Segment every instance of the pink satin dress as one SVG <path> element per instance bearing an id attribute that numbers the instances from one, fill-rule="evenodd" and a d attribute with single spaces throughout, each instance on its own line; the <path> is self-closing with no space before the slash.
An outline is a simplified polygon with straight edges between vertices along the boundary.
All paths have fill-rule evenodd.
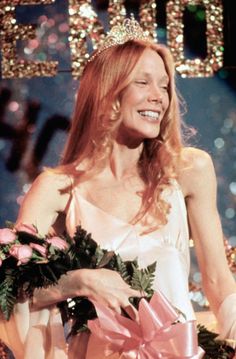
<path id="1" fill-rule="evenodd" d="M 188 320 L 194 320 L 195 316 L 193 310 L 189 297 L 188 288 L 188 280 L 190 263 L 189 246 L 189 238 L 186 208 L 183 194 L 177 182 L 173 181 L 172 186 L 166 189 L 163 194 L 166 201 L 171 204 L 171 208 L 168 218 L 168 223 L 160 229 L 154 231 L 145 235 L 141 235 L 142 229 L 139 224 L 134 225 L 127 223 L 96 206 L 85 199 L 79 192 L 78 188 L 73 189 L 72 196 L 66 219 L 66 224 L 69 234 L 73 235 L 77 225 L 81 225 L 87 232 L 92 234 L 92 238 L 103 248 L 108 250 L 112 250 L 120 254 L 123 260 L 133 260 L 137 258 L 140 267 L 143 268 L 155 261 L 157 262 L 154 285 L 154 289 L 157 288 L 162 291 L 174 306 L 184 313 Z M 105 357 L 105 348 L 94 338 L 90 338 L 87 352 L 86 359 L 101 359 Z M 117 358 L 120 356 L 115 355 L 109 358 Z M 71 359 L 76 357 L 76 355 L 71 355 Z M 79 349 L 78 347 L 77 358 L 78 358 Z"/>

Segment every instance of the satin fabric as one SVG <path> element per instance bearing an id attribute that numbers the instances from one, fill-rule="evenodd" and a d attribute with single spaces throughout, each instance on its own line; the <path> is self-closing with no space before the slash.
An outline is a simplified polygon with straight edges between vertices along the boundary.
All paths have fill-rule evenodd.
<path id="1" fill-rule="evenodd" d="M 141 235 L 142 229 L 139 224 L 135 225 L 127 223 L 95 206 L 80 195 L 78 187 L 72 191 L 72 196 L 66 219 L 66 224 L 69 234 L 73 236 L 76 226 L 81 224 L 84 229 L 91 233 L 93 238 L 104 249 L 113 250 L 121 255 L 124 260 L 132 260 L 137 258 L 140 267 L 145 267 L 157 260 L 157 266 L 154 284 L 154 288 L 161 290 L 173 305 L 184 313 L 188 320 L 196 319 L 188 295 L 189 255 L 189 240 L 186 209 L 183 195 L 177 183 L 174 180 L 172 186 L 164 191 L 164 197 L 171 205 L 171 210 L 168 216 L 168 223 L 164 227 L 149 234 Z M 65 342 L 60 315 L 55 307 L 34 311 L 30 310 L 29 303 L 18 303 L 15 307 L 14 314 L 9 322 L 0 320 L 0 337 L 13 352 L 16 359 L 31 359 L 34 352 L 34 359 L 103 359 L 107 348 L 92 336 L 89 337 L 85 334 L 75 337 L 69 344 L 69 354 Z M 119 354 L 113 354 L 110 359 L 119 359 Z"/>
<path id="2" fill-rule="evenodd" d="M 188 281 L 190 260 L 189 257 L 189 238 L 186 209 L 183 195 L 177 182 L 173 181 L 172 185 L 164 191 L 163 196 L 171 205 L 171 209 L 168 218 L 168 223 L 160 229 L 154 231 L 148 234 L 141 235 L 143 228 L 138 224 L 134 225 L 126 222 L 108 213 L 86 200 L 80 193 L 79 188 L 74 188 L 72 192 L 72 196 L 66 219 L 66 224 L 68 232 L 73 235 L 77 225 L 81 225 L 86 231 L 92 234 L 92 238 L 103 248 L 109 250 L 113 250 L 121 255 L 124 260 L 133 260 L 137 258 L 140 268 L 145 267 L 156 261 L 157 263 L 154 285 L 154 289 L 158 289 L 168 298 L 172 305 L 182 311 L 188 320 L 195 320 L 195 317 L 188 293 Z M 107 348 L 95 338 L 91 335 L 89 342 L 86 356 L 80 356 L 79 341 L 78 342 L 77 353 L 72 350 L 70 358 L 89 359 L 101 359 L 105 357 Z M 114 359 L 119 358 L 119 354 L 113 354 L 111 358 Z"/>
<path id="3" fill-rule="evenodd" d="M 64 336 L 64 332 L 61 320 L 61 316 L 59 311 L 56 307 L 52 306 L 48 308 L 37 310 L 30 310 L 30 306 L 28 300 L 23 303 L 17 303 L 14 308 L 14 312 L 9 321 L 3 320 L 0 321 L 0 337 L 5 344 L 10 348 L 15 358 L 16 359 L 32 359 L 32 354 L 34 359 L 67 359 L 67 345 Z"/>
<path id="4" fill-rule="evenodd" d="M 88 321 L 88 326 L 92 334 L 96 336 L 106 343 L 113 352 L 121 352 L 124 357 L 128 359 L 136 353 L 136 358 L 144 359 L 171 358 L 201 359 L 204 353 L 198 346 L 196 329 L 194 320 L 188 322 L 171 324 L 178 320 L 179 315 L 163 295 L 160 291 L 156 291 L 152 297 L 149 303 L 144 299 L 141 299 L 138 310 L 139 316 L 139 322 L 136 322 L 119 314 L 114 312 L 102 304 L 95 301 L 94 303 L 98 317 L 97 319 Z"/>

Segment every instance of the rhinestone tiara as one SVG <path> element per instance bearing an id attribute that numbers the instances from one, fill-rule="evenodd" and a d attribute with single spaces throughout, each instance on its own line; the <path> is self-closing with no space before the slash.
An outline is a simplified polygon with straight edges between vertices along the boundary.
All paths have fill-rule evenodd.
<path id="1" fill-rule="evenodd" d="M 135 19 L 133 14 L 132 13 L 131 18 L 127 18 L 120 24 L 112 27 L 101 44 L 99 48 L 88 60 L 88 62 L 90 62 L 102 52 L 107 49 L 113 46 L 118 45 L 124 44 L 130 40 L 138 40 L 151 41 L 148 31 L 144 31 L 140 25 Z"/>

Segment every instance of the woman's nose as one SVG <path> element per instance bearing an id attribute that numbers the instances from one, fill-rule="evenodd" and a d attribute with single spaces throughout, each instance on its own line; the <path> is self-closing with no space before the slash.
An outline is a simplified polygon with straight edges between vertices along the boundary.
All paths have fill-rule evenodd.
<path id="1" fill-rule="evenodd" d="M 156 86 L 152 86 L 150 90 L 149 96 L 148 98 L 150 102 L 161 103 L 163 99 L 162 97 L 162 93 L 160 89 Z"/>

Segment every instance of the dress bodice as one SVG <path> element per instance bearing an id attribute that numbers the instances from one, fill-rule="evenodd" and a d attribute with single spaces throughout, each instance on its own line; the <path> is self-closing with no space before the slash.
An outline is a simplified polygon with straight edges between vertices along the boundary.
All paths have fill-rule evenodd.
<path id="1" fill-rule="evenodd" d="M 96 206 L 88 201 L 79 193 L 79 189 L 75 187 L 72 192 L 72 196 L 68 210 L 66 220 L 67 229 L 70 235 L 74 234 L 76 226 L 80 224 L 103 249 L 112 250 L 120 254 L 123 260 L 132 260 L 137 259 L 140 267 L 143 268 L 156 261 L 157 262 L 154 286 L 162 291 L 175 307 L 179 309 L 185 314 L 188 319 L 194 319 L 194 313 L 189 299 L 188 290 L 189 260 L 189 239 L 186 209 L 183 195 L 179 186 L 175 180 L 172 185 L 166 189 L 163 194 L 165 200 L 169 202 L 171 206 L 167 224 L 159 229 L 147 234 L 142 234 L 140 223 L 134 224 L 127 223 Z"/>

